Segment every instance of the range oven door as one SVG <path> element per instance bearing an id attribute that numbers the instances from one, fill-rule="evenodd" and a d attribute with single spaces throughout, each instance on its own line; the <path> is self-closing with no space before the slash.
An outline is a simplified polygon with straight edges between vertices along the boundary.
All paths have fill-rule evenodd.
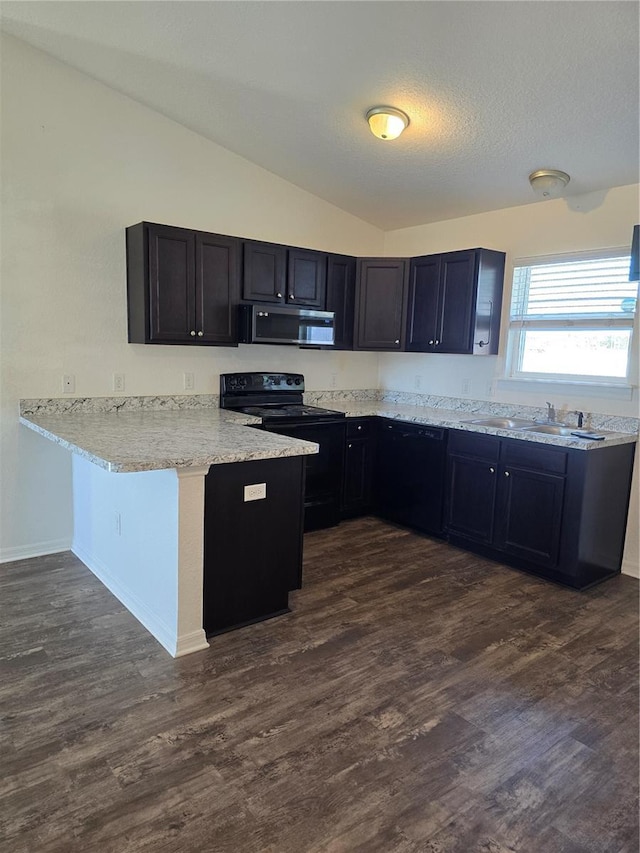
<path id="1" fill-rule="evenodd" d="M 319 453 L 305 456 L 305 471 L 304 528 L 305 532 L 332 526 L 339 522 L 340 495 L 343 476 L 343 464 L 346 422 L 342 419 L 337 421 L 288 424 L 264 424 L 262 428 L 268 431 L 317 443 L 320 448 Z"/>

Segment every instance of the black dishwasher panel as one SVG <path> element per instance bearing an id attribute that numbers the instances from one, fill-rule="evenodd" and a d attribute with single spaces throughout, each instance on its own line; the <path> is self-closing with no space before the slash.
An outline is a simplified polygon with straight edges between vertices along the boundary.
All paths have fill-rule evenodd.
<path id="1" fill-rule="evenodd" d="M 380 424 L 378 438 L 377 472 L 375 485 L 377 513 L 382 518 L 432 535 L 441 536 L 443 529 L 443 502 L 446 460 L 447 431 L 440 428 L 414 425 L 393 421 L 384 420 Z"/>

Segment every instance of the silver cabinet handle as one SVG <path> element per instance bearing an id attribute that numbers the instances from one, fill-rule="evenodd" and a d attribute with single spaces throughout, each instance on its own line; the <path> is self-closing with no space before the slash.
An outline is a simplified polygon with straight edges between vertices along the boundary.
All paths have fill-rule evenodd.
<path id="1" fill-rule="evenodd" d="M 291 300 L 294 300 L 295 297 L 293 293 L 290 293 L 288 298 Z"/>
<path id="2" fill-rule="evenodd" d="M 438 340 L 436 340 L 435 343 L 436 346 L 440 345 L 440 341 Z"/>
<path id="3" fill-rule="evenodd" d="M 509 471 L 505 471 L 504 474 L 505 477 L 509 477 L 510 475 Z"/>
<path id="4" fill-rule="evenodd" d="M 429 343 L 429 345 L 434 345 L 434 340 L 431 340 L 427 343 Z"/>
<path id="5" fill-rule="evenodd" d="M 395 343 L 397 346 L 400 342 L 400 341 L 398 338 L 396 341 L 395 339 Z"/>
<path id="6" fill-rule="evenodd" d="M 348 448 L 350 449 L 352 448 L 352 444 L 348 444 Z"/>
<path id="7" fill-rule="evenodd" d="M 358 425 L 357 428 L 357 430 L 362 430 L 362 426 L 360 425 Z"/>
<path id="8" fill-rule="evenodd" d="M 190 333 L 191 336 L 196 336 L 196 333 L 193 329 Z"/>
<path id="9" fill-rule="evenodd" d="M 282 298 L 282 294 L 281 292 L 277 292 L 276 295 L 277 298 Z"/>
<path id="10" fill-rule="evenodd" d="M 490 473 L 495 473 L 495 469 L 492 467 L 489 468 Z"/>
<path id="11" fill-rule="evenodd" d="M 198 333 L 197 333 L 199 337 L 202 337 L 204 333 L 202 332 L 204 331 L 198 331 Z"/>

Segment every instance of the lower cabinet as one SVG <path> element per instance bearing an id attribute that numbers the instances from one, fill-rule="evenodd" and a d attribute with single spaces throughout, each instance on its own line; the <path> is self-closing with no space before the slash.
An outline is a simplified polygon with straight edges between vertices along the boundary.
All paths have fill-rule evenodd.
<path id="1" fill-rule="evenodd" d="M 346 426 L 346 436 L 344 452 L 344 468 L 341 507 L 341 514 L 343 518 L 352 517 L 365 514 L 371 510 L 373 497 L 373 478 L 376 446 L 375 437 L 375 419 L 348 419 Z"/>
<path id="2" fill-rule="evenodd" d="M 379 424 L 375 481 L 375 498 L 376 514 L 388 520 L 429 534 L 442 535 L 443 507 L 445 476 L 447 430 L 436 427 L 420 426 L 393 420 L 382 419 Z"/>
<path id="3" fill-rule="evenodd" d="M 212 466 L 205 480 L 205 508 L 203 622 L 206 633 L 210 635 L 278 615 L 288 610 L 288 591 L 301 586 L 304 471 L 304 457 L 291 457 Z M 247 501 L 246 487 L 264 484 L 265 498 Z"/>
<path id="4" fill-rule="evenodd" d="M 539 443 L 481 435 L 452 430 L 449 439 L 446 511 L 446 525 L 450 542 L 505 563 L 578 588 L 583 588 L 618 572 L 621 564 L 632 474 L 634 444 L 628 444 L 587 451 L 561 448 Z"/>

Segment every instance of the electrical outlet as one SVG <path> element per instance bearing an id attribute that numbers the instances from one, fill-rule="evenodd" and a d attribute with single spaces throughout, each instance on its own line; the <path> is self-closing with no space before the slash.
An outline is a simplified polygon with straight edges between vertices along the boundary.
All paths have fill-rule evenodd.
<path id="1" fill-rule="evenodd" d="M 414 390 L 420 390 L 421 388 L 421 376 L 419 375 L 415 375 L 414 378 Z"/>
<path id="2" fill-rule="evenodd" d="M 122 531 L 121 520 L 121 515 L 119 512 L 115 511 L 113 515 L 113 528 L 115 535 L 120 536 Z"/>
<path id="3" fill-rule="evenodd" d="M 261 484 L 244 485 L 244 502 L 266 499 L 266 483 L 259 483 Z"/>
<path id="4" fill-rule="evenodd" d="M 183 384 L 184 390 L 193 390 L 195 386 L 195 380 L 193 372 L 185 372 L 183 375 Z"/>
<path id="5" fill-rule="evenodd" d="M 471 379 L 462 379 L 462 396 L 469 396 L 471 393 L 472 384 Z"/>
<path id="6" fill-rule="evenodd" d="M 332 388 L 336 388 L 337 384 L 337 373 L 332 373 L 331 376 L 331 386 Z"/>
<path id="7" fill-rule="evenodd" d="M 124 392 L 125 388 L 125 375 L 122 373 L 114 373 L 112 377 L 112 390 L 115 392 Z"/>
<path id="8" fill-rule="evenodd" d="M 71 374 L 67 375 L 63 375 L 62 380 L 62 387 L 63 393 L 75 393 L 75 376 Z"/>

